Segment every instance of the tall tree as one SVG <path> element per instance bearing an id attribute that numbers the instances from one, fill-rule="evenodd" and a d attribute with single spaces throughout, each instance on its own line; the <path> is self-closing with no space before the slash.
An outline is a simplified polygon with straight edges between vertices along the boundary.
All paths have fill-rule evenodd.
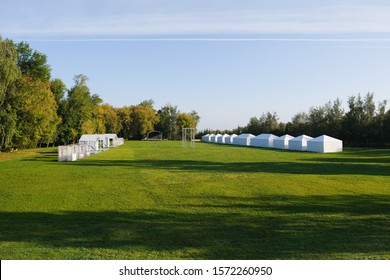
<path id="1" fill-rule="evenodd" d="M 50 89 L 50 83 L 24 76 L 18 80 L 16 85 L 17 95 L 16 94 L 17 114 L 18 119 L 17 126 L 18 132 L 15 138 L 15 142 L 19 147 L 28 148 L 36 147 L 40 143 L 53 143 L 57 127 L 61 119 L 57 115 L 57 105 Z"/>
<path id="2" fill-rule="evenodd" d="M 103 104 L 98 106 L 98 127 L 97 132 L 100 133 L 118 133 L 120 129 L 120 123 L 117 112 L 111 105 L 107 104 Z"/>
<path id="3" fill-rule="evenodd" d="M 385 145 L 386 139 L 389 137 L 386 137 L 390 134 L 388 130 L 386 130 L 386 110 L 387 100 L 383 100 L 385 101 L 380 102 L 378 108 L 378 112 L 376 118 L 376 125 L 377 137 L 375 138 L 379 139 L 379 144 L 381 145 Z"/>
<path id="4" fill-rule="evenodd" d="M 22 42 L 16 45 L 18 53 L 18 65 L 21 71 L 24 76 L 28 76 L 32 78 L 37 79 L 44 81 L 49 81 L 51 76 L 51 69 L 47 62 L 47 57 L 46 55 L 34 50 L 32 50 L 28 43 Z"/>
<path id="5" fill-rule="evenodd" d="M 325 114 L 325 122 L 326 124 L 323 133 L 337 138 L 341 138 L 342 136 L 342 127 L 344 116 L 344 108 L 343 110 L 341 100 L 337 98 L 333 103 L 330 100 L 329 102 L 325 104 L 324 108 Z"/>
<path id="6" fill-rule="evenodd" d="M 177 139 L 180 139 L 182 131 L 185 128 L 196 128 L 196 121 L 192 115 L 187 113 L 179 113 L 177 117 L 177 132 L 178 134 L 176 136 Z"/>
<path id="7" fill-rule="evenodd" d="M 75 84 L 68 92 L 68 97 L 66 103 L 66 112 L 64 117 L 63 115 L 64 127 L 62 138 L 64 142 L 76 142 L 79 137 L 83 134 L 89 134 L 97 132 L 98 112 L 98 106 L 102 101 L 98 95 L 91 95 L 90 89 L 88 88 L 87 83 L 88 78 L 83 75 L 77 75 L 74 79 Z"/>
<path id="8" fill-rule="evenodd" d="M 64 100 L 67 89 L 66 86 L 61 79 L 56 78 L 50 82 L 50 88 L 53 94 L 58 105 L 60 105 L 61 101 L 63 101 Z"/>
<path id="9" fill-rule="evenodd" d="M 179 113 L 177 106 L 174 106 L 170 104 L 168 104 L 164 106 L 158 111 L 159 118 L 159 122 L 155 125 L 157 130 L 162 132 L 163 133 L 163 137 L 169 139 L 173 139 L 174 135 L 176 135 L 176 129 L 177 117 Z"/>
<path id="10" fill-rule="evenodd" d="M 20 70 L 17 64 L 18 60 L 18 54 L 16 49 L 12 41 L 8 40 L 2 40 L 0 35 L 0 109 L 5 101 L 6 97 L 6 93 L 9 88 L 21 75 Z"/>
<path id="11" fill-rule="evenodd" d="M 124 106 L 126 107 L 118 108 L 116 109 L 117 115 L 119 120 L 120 126 L 119 136 L 124 138 L 127 139 L 131 139 L 132 137 L 132 121 L 131 117 L 132 111 L 132 107 L 128 106 Z"/>
<path id="12" fill-rule="evenodd" d="M 154 126 L 158 123 L 159 117 L 154 109 L 153 110 L 152 104 L 149 99 L 149 101 L 143 102 L 136 106 L 132 107 L 131 118 L 131 134 L 132 138 L 137 139 L 143 139 L 149 131 L 154 130 Z"/>
<path id="13" fill-rule="evenodd" d="M 308 123 L 310 130 L 309 134 L 315 137 L 324 134 L 324 131 L 326 127 L 325 109 L 321 106 L 317 106 L 319 107 L 312 107 L 309 109 L 308 118 Z"/>
<path id="14" fill-rule="evenodd" d="M 289 122 L 286 126 L 286 133 L 296 136 L 301 135 L 306 133 L 306 134 L 310 133 L 308 131 L 307 125 L 308 127 L 308 118 L 307 114 L 303 112 L 299 112 L 293 116 L 291 122 Z"/>
<path id="15" fill-rule="evenodd" d="M 12 146 L 12 139 L 16 132 L 17 115 L 15 109 L 11 103 L 12 95 L 11 97 L 12 92 L 11 87 L 14 83 L 21 75 L 19 67 L 17 65 L 17 60 L 18 58 L 17 51 L 12 41 L 8 40 L 3 40 L 0 35 L 0 148 L 5 147 Z"/>

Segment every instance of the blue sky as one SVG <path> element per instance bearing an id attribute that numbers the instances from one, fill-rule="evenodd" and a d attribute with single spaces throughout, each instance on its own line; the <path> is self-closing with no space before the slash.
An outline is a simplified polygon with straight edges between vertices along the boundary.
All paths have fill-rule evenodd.
<path id="1" fill-rule="evenodd" d="M 53 77 L 59 77 L 71 88 L 74 75 L 81 73 L 89 77 L 89 85 L 93 93 L 99 94 L 104 101 L 115 106 L 134 105 L 146 99 L 154 99 L 156 109 L 168 103 L 176 105 L 183 111 L 197 110 L 201 117 L 199 128 L 223 129 L 246 125 L 250 117 L 259 116 L 266 111 L 277 112 L 281 120 L 287 122 L 294 114 L 340 97 L 345 107 L 348 96 L 373 92 L 378 102 L 390 97 L 390 4 L 386 1 L 329 1 L 195 0 L 97 0 L 60 1 L 38 0 L 34 1 L 20 0 L 6 1 L 0 0 L 2 15 L 0 19 L 0 33 L 2 37 L 28 41 L 32 47 L 48 55 Z"/>

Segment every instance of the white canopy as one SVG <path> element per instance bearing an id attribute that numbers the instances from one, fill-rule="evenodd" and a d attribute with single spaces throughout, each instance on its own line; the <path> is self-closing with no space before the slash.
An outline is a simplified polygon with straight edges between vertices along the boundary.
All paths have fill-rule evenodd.
<path id="1" fill-rule="evenodd" d="M 210 142 L 211 137 L 214 137 L 216 135 L 214 134 L 208 134 L 202 137 L 202 141 L 206 142 Z M 203 139 L 204 137 L 204 141 Z"/>
<path id="2" fill-rule="evenodd" d="M 307 150 L 307 141 L 313 139 L 312 137 L 305 135 L 301 135 L 299 136 L 289 140 L 289 144 L 288 149 L 292 150 L 305 151 Z"/>
<path id="3" fill-rule="evenodd" d="M 251 139 L 251 141 L 250 145 L 253 146 L 259 147 L 272 148 L 274 139 L 277 139 L 278 137 L 272 134 L 268 134 L 264 133 L 259 135 Z"/>
<path id="4" fill-rule="evenodd" d="M 208 142 L 209 138 L 209 135 L 211 134 L 205 134 L 207 135 L 203 135 L 201 139 L 202 139 L 202 142 Z"/>
<path id="5" fill-rule="evenodd" d="M 343 149 L 343 144 L 341 140 L 325 135 L 323 135 L 316 138 L 307 141 L 307 150 L 313 152 L 324 153 L 341 152 Z"/>
<path id="6" fill-rule="evenodd" d="M 216 140 L 217 140 L 217 143 L 221 143 L 224 144 L 227 137 L 231 137 L 229 136 L 231 135 L 225 134 L 218 136 Z"/>
<path id="7" fill-rule="evenodd" d="M 233 144 L 236 145 L 249 146 L 251 141 L 251 139 L 255 137 L 253 134 L 249 134 L 245 133 L 244 134 L 240 134 L 240 135 L 233 138 Z"/>
<path id="8" fill-rule="evenodd" d="M 233 144 L 233 139 L 238 136 L 235 134 L 233 134 L 225 138 L 225 144 Z"/>
<path id="9" fill-rule="evenodd" d="M 208 142 L 215 143 L 217 142 L 217 137 L 222 136 L 221 134 L 215 134 L 214 136 L 214 134 L 210 137 L 210 141 Z"/>
<path id="10" fill-rule="evenodd" d="M 282 149 L 288 149 L 289 147 L 289 141 L 295 137 L 292 136 L 287 134 L 285 135 L 284 135 L 275 139 L 274 139 L 273 143 L 273 147 L 275 148 Z"/>

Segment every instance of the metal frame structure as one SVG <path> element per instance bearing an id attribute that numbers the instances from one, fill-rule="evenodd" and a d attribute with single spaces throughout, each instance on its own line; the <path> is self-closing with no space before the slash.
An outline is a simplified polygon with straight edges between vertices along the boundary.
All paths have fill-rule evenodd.
<path id="1" fill-rule="evenodd" d="M 189 139 L 190 143 L 190 147 L 194 148 L 195 146 L 195 128 L 183 128 L 182 133 L 182 147 L 185 148 L 187 147 L 187 138 Z"/>

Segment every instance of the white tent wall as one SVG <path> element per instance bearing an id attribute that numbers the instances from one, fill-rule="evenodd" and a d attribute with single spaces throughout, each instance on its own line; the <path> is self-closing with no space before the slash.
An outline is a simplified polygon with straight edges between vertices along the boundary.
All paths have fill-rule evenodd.
<path id="1" fill-rule="evenodd" d="M 205 134 L 207 135 L 203 135 L 201 139 L 203 143 L 204 142 L 208 142 L 209 138 L 209 135 L 211 134 Z"/>
<path id="2" fill-rule="evenodd" d="M 120 146 L 124 144 L 124 138 L 120 138 L 116 139 L 116 146 Z"/>
<path id="3" fill-rule="evenodd" d="M 273 147 L 279 149 L 288 149 L 289 147 L 289 141 L 295 137 L 292 136 L 287 134 L 285 135 L 284 135 L 275 139 L 274 139 L 273 143 Z"/>
<path id="4" fill-rule="evenodd" d="M 80 145 L 77 145 L 77 158 L 80 159 L 84 158 L 85 156 L 85 149 L 86 145 L 82 144 L 78 144 Z"/>
<path id="5" fill-rule="evenodd" d="M 341 140 L 325 135 L 323 135 L 316 138 L 312 139 L 307 142 L 307 151 L 315 152 L 320 153 L 329 153 L 342 152 L 343 148 L 343 144 Z"/>
<path id="6" fill-rule="evenodd" d="M 238 136 L 235 134 L 233 134 L 225 138 L 225 144 L 233 144 L 233 139 Z"/>
<path id="7" fill-rule="evenodd" d="M 253 146 L 257 147 L 272 148 L 273 146 L 273 141 L 278 138 L 278 136 L 271 134 L 261 134 L 251 139 L 250 145 Z"/>
<path id="8" fill-rule="evenodd" d="M 72 153 L 71 152 L 71 150 L 69 146 L 58 146 L 58 160 L 59 162 L 63 162 L 68 161 L 68 154 Z"/>
<path id="9" fill-rule="evenodd" d="M 96 153 L 108 149 L 111 145 L 111 147 L 115 147 L 124 144 L 124 138 L 119 138 L 114 134 L 85 134 L 81 136 L 78 144 L 69 145 L 67 146 L 58 146 L 58 161 L 74 161 L 88 156 L 92 153 Z"/>
<path id="10" fill-rule="evenodd" d="M 311 137 L 306 135 L 301 135 L 299 136 L 289 140 L 289 145 L 288 149 L 290 150 L 305 151 L 307 150 L 307 141 L 308 141 L 314 138 Z"/>
<path id="11" fill-rule="evenodd" d="M 210 142 L 213 143 L 217 143 L 217 139 L 219 136 L 223 136 L 220 134 L 216 134 L 210 137 Z"/>
<path id="12" fill-rule="evenodd" d="M 105 135 L 108 139 L 108 147 L 116 147 L 117 145 L 117 140 L 118 138 L 116 134 L 110 133 L 109 134 L 105 134 Z"/>
<path id="13" fill-rule="evenodd" d="M 77 145 L 70 145 L 68 146 L 58 146 L 58 161 L 62 162 L 73 161 L 77 160 L 77 151 L 78 149 Z"/>
<path id="14" fill-rule="evenodd" d="M 206 142 L 211 142 L 211 138 L 215 136 L 215 134 L 209 134 L 209 135 Z"/>
<path id="15" fill-rule="evenodd" d="M 90 146 L 90 152 L 93 153 L 97 153 L 104 150 L 108 149 L 111 147 L 116 147 L 118 142 L 118 138 L 116 134 L 83 134 L 79 140 L 79 143 L 82 144 Z"/>
<path id="16" fill-rule="evenodd" d="M 97 135 L 83 134 L 79 140 L 79 143 L 89 147 L 90 153 L 94 154 L 99 152 L 100 151 L 99 146 L 99 136 Z"/>
<path id="17" fill-rule="evenodd" d="M 220 136 L 217 138 L 217 143 L 224 144 L 225 144 L 225 142 L 228 137 L 230 137 L 230 135 L 226 134 L 224 134 Z"/>
<path id="18" fill-rule="evenodd" d="M 233 138 L 233 143 L 234 145 L 249 146 L 251 141 L 251 139 L 255 137 L 253 134 L 240 134 L 240 135 Z"/>

